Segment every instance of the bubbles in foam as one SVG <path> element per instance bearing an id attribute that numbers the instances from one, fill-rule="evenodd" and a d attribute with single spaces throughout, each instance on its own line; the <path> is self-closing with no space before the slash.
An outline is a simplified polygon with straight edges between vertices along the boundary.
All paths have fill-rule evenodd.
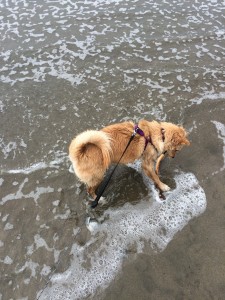
<path id="1" fill-rule="evenodd" d="M 75 243 L 72 248 L 71 253 L 74 257 L 70 267 L 67 271 L 61 274 L 55 274 L 52 278 L 52 286 L 45 289 L 41 295 L 40 299 L 60 299 L 64 300 L 69 299 L 80 299 L 96 294 L 100 289 L 106 288 L 120 270 L 123 262 L 129 252 L 136 253 L 144 252 L 144 242 L 150 245 L 155 245 L 159 251 L 163 251 L 174 236 L 179 231 L 193 218 L 201 214 L 206 209 L 206 199 L 204 191 L 199 185 L 196 177 L 192 174 L 181 173 L 175 176 L 176 184 L 176 189 L 169 193 L 166 201 L 162 202 L 155 201 L 151 204 L 147 201 L 142 201 L 136 205 L 127 204 L 116 209 L 110 209 L 105 212 L 110 216 L 101 226 L 94 228 L 91 240 L 84 246 L 82 247 Z"/>
<path id="2" fill-rule="evenodd" d="M 222 168 L 219 170 L 222 171 L 225 169 L 225 126 L 224 124 L 217 121 L 211 121 L 215 126 L 217 130 L 218 136 L 218 138 L 222 140 L 223 142 L 223 152 L 224 164 Z"/>

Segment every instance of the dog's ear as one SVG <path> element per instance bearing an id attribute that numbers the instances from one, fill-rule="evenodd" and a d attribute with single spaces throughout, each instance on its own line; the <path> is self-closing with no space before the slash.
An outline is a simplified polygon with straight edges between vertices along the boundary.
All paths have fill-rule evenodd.
<path id="1" fill-rule="evenodd" d="M 191 143 L 190 142 L 187 138 L 187 136 L 190 134 L 188 133 L 184 130 L 185 134 L 185 138 L 184 136 L 182 143 L 184 145 L 190 146 Z"/>
<path id="2" fill-rule="evenodd" d="M 185 138 L 186 139 L 183 139 L 181 143 L 182 145 L 186 145 L 189 146 L 190 145 L 190 141 L 189 140 Z"/>
<path id="3" fill-rule="evenodd" d="M 173 132 L 172 139 L 171 140 L 172 144 L 176 145 L 181 144 L 181 142 L 183 139 L 181 135 L 177 132 L 175 132 L 174 134 Z"/>

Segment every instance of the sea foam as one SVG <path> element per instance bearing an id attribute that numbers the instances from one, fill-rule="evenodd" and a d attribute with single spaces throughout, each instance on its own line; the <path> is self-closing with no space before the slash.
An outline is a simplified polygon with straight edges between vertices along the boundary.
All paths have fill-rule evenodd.
<path id="1" fill-rule="evenodd" d="M 145 251 L 146 242 L 151 247 L 157 251 L 163 251 L 174 236 L 179 231 L 193 218 L 203 213 L 206 207 L 206 197 L 195 176 L 190 173 L 178 173 L 175 177 L 176 187 L 172 192 L 168 193 L 166 201 L 154 201 L 151 203 L 145 199 L 136 205 L 126 204 L 122 207 L 114 209 L 109 209 L 105 212 L 109 217 L 99 226 L 94 228 L 91 238 L 87 244 L 82 246 L 74 242 L 71 251 L 72 258 L 70 267 L 64 273 L 58 274 L 54 274 L 51 279 L 52 285 L 47 287 L 40 296 L 40 299 L 60 299 L 64 300 L 69 299 L 81 299 L 95 294 L 100 290 L 105 289 L 120 271 L 123 263 L 132 247 L 134 253 L 141 253 Z"/>

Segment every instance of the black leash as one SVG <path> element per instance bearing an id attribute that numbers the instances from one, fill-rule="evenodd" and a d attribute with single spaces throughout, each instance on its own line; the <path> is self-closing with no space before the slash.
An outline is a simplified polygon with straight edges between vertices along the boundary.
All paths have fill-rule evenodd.
<path id="1" fill-rule="evenodd" d="M 91 204 L 91 208 L 95 208 L 98 204 L 100 198 L 104 192 L 115 171 L 119 164 L 127 149 L 137 133 L 139 134 L 143 131 L 136 125 L 134 129 L 134 131 L 128 142 L 128 143 L 119 160 L 114 168 L 108 178 L 104 184 L 105 185 L 100 186 L 99 190 L 95 199 Z"/>

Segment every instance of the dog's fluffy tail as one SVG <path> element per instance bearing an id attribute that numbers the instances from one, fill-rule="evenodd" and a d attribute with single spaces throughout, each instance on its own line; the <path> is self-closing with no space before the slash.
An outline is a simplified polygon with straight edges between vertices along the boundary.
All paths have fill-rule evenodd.
<path id="1" fill-rule="evenodd" d="M 82 165 L 90 168 L 95 166 L 97 169 L 100 163 L 102 168 L 106 169 L 109 167 L 111 160 L 111 151 L 110 138 L 107 133 L 101 131 L 89 130 L 80 134 L 74 139 L 72 141 L 69 147 L 69 156 L 74 165 L 79 169 Z"/>

